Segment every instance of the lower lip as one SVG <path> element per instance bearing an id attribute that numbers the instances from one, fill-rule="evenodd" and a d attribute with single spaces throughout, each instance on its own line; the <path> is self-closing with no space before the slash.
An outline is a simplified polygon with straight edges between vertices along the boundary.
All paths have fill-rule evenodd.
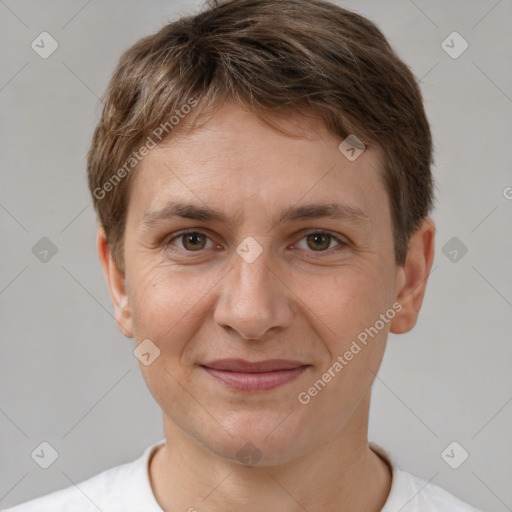
<path id="1" fill-rule="evenodd" d="M 261 391 L 273 389 L 293 380 L 304 371 L 306 370 L 308 366 L 303 366 L 291 369 L 273 371 L 269 372 L 257 372 L 252 373 L 244 372 L 238 372 L 223 370 L 218 370 L 203 366 L 202 368 L 217 380 L 232 388 L 244 391 Z"/>

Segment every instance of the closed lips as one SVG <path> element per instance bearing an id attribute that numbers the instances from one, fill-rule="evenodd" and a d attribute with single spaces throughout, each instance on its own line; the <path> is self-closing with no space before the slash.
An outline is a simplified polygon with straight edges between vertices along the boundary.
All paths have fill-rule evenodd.
<path id="1" fill-rule="evenodd" d="M 263 373 L 284 370 L 290 370 L 310 365 L 301 362 L 276 359 L 257 362 L 252 362 L 239 359 L 223 359 L 214 361 L 201 365 L 202 366 L 216 370 L 225 371 L 247 373 Z"/>
<path id="2" fill-rule="evenodd" d="M 215 380 L 232 391 L 241 392 L 262 392 L 269 391 L 284 385 L 294 380 L 310 366 L 297 361 L 281 360 L 269 360 L 257 362 L 253 362 L 237 359 L 225 359 L 211 362 L 206 365 L 200 365 Z"/>

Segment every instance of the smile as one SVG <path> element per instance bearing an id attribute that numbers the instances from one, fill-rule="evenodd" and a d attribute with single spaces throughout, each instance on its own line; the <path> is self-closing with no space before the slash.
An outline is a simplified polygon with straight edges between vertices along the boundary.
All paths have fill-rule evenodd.
<path id="1" fill-rule="evenodd" d="M 231 388 L 243 391 L 261 391 L 270 390 L 285 384 L 293 380 L 306 370 L 310 365 L 297 362 L 280 360 L 271 360 L 255 363 L 239 360 L 229 359 L 217 361 L 201 366 L 208 374 L 218 381 Z"/>

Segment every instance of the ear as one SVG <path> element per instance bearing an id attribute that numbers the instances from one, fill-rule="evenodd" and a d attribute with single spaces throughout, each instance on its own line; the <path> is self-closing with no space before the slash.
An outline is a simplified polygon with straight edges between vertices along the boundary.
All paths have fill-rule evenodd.
<path id="1" fill-rule="evenodd" d="M 130 338 L 134 337 L 131 311 L 128 297 L 126 293 L 125 276 L 125 272 L 120 270 L 112 257 L 103 227 L 99 226 L 97 234 L 97 248 L 99 257 L 110 293 L 114 308 L 116 324 L 118 328 L 124 336 Z"/>
<path id="2" fill-rule="evenodd" d="M 416 323 L 423 300 L 429 275 L 431 270 L 434 256 L 435 224 L 432 219 L 426 218 L 415 233 L 411 236 L 405 263 L 397 270 L 396 291 L 395 301 L 401 304 L 402 308 L 392 321 L 390 325 L 390 332 L 400 334 L 410 331 Z"/>

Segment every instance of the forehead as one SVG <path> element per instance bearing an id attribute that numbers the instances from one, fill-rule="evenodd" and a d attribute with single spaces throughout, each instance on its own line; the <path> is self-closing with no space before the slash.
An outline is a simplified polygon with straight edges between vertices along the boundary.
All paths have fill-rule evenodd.
<path id="1" fill-rule="evenodd" d="M 206 123 L 190 132 L 179 132 L 154 148 L 141 162 L 133 177 L 129 215 L 142 219 L 147 213 L 163 207 L 172 199 L 200 203 L 207 207 L 238 215 L 246 213 L 255 216 L 277 209 L 281 210 L 303 201 L 307 203 L 341 203 L 372 215 L 372 210 L 387 210 L 387 198 L 379 171 L 380 154 L 377 148 L 366 149 L 354 162 L 349 160 L 337 149 L 341 141 L 329 133 L 322 121 L 298 114 L 275 118 L 276 123 L 289 133 L 282 133 L 272 128 L 255 114 L 247 111 L 232 102 L 228 102 L 217 110 Z M 388 211 L 379 211 L 376 216 L 388 215 Z"/>

